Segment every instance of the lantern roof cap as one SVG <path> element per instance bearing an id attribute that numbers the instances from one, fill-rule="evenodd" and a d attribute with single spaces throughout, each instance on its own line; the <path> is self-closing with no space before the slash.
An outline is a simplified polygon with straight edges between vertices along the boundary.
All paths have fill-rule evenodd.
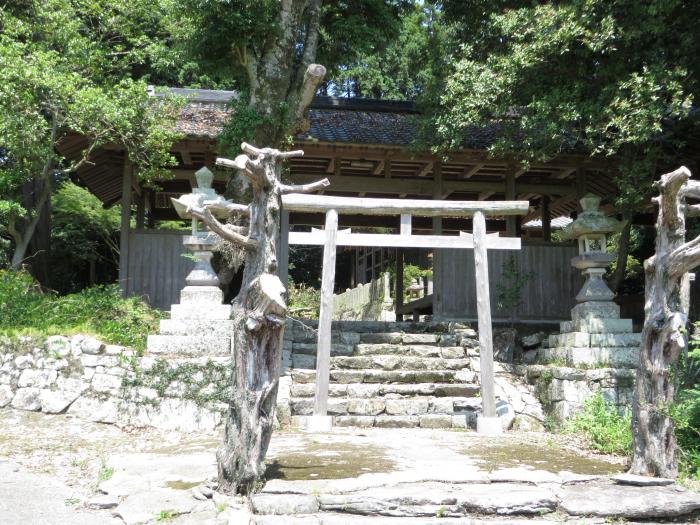
<path id="1" fill-rule="evenodd" d="M 577 239 L 585 235 L 598 234 L 606 234 L 620 232 L 625 223 L 612 217 L 609 217 L 599 210 L 601 198 L 589 192 L 579 201 L 583 210 L 576 219 L 562 230 L 562 237 L 565 239 Z"/>

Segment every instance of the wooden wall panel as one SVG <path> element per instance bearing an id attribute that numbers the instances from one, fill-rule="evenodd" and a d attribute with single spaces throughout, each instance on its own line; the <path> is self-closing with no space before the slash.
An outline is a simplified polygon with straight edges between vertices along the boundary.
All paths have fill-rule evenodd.
<path id="1" fill-rule="evenodd" d="M 508 312 L 497 308 L 497 288 L 502 279 L 504 264 L 509 256 L 514 256 L 522 272 L 533 272 L 533 276 L 524 287 L 522 294 L 523 300 L 517 311 L 517 318 L 524 320 L 562 320 L 570 317 L 570 310 L 575 304 L 575 297 L 583 283 L 583 279 L 578 271 L 571 267 L 570 261 L 577 253 L 577 248 L 572 245 L 524 244 L 521 251 L 489 250 L 488 255 L 492 314 L 494 320 L 508 319 Z M 443 319 L 475 319 L 477 315 L 473 250 L 437 250 L 434 256 L 435 272 L 434 292 L 435 296 L 435 317 Z"/>

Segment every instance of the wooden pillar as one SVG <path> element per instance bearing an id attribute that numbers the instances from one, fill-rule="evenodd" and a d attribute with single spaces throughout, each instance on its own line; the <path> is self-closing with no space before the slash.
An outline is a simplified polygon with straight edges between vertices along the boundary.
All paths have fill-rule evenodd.
<path id="1" fill-rule="evenodd" d="M 478 328 L 480 348 L 480 369 L 482 410 L 485 417 L 496 417 L 495 404 L 494 373 L 490 300 L 485 218 L 483 212 L 476 211 L 473 218 L 473 232 L 478 322 Z"/>
<path id="2" fill-rule="evenodd" d="M 543 240 L 546 242 L 551 242 L 551 220 L 550 199 L 549 195 L 544 195 L 542 198 L 542 218 L 541 216 L 542 224 Z"/>
<path id="3" fill-rule="evenodd" d="M 397 248 L 396 255 L 396 278 L 395 289 L 396 305 L 396 321 L 403 321 L 403 315 L 398 313 L 399 308 L 403 306 L 404 297 L 403 274 L 404 254 L 402 248 Z"/>
<path id="4" fill-rule="evenodd" d="M 279 245 L 278 256 L 278 275 L 284 286 L 287 287 L 288 279 L 289 257 L 289 212 L 283 209 L 281 213 Z"/>
<path id="5" fill-rule="evenodd" d="M 440 160 L 436 160 L 433 164 L 434 183 L 433 190 L 433 199 L 442 200 L 443 196 L 443 187 L 442 164 Z M 442 234 L 442 217 L 433 217 L 432 222 L 432 235 L 438 235 Z"/>
<path id="6" fill-rule="evenodd" d="M 510 164 L 506 167 L 505 194 L 505 200 L 514 201 L 516 196 L 515 181 L 515 173 L 516 169 L 514 165 Z M 506 235 L 510 237 L 515 237 L 517 234 L 517 226 L 518 216 L 508 216 L 506 220 Z"/>
<path id="7" fill-rule="evenodd" d="M 133 166 L 130 160 L 126 159 L 123 166 L 122 183 L 121 210 L 120 243 L 119 266 L 119 282 L 122 295 L 126 297 L 128 278 L 129 242 L 131 213 Z"/>
<path id="8" fill-rule="evenodd" d="M 331 209 L 326 212 L 325 229 L 326 238 L 324 247 L 322 279 L 316 364 L 316 386 L 314 410 L 314 416 L 326 416 L 328 399 L 331 341 L 333 298 L 336 258 L 336 243 L 338 224 L 338 215 L 335 209 Z"/>

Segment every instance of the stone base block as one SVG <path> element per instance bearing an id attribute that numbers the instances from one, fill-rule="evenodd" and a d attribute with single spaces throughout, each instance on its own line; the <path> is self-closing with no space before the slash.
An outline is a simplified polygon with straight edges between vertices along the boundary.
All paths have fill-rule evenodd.
<path id="1" fill-rule="evenodd" d="M 223 302 L 223 292 L 216 286 L 187 286 L 180 291 L 180 304 L 214 305 L 221 305 Z"/>
<path id="2" fill-rule="evenodd" d="M 626 347 L 559 347 L 540 350 L 540 355 L 543 361 L 547 362 L 560 361 L 571 367 L 584 368 L 599 368 L 604 367 L 635 368 L 638 366 L 640 350 L 639 346 L 628 346 Z"/>
<path id="3" fill-rule="evenodd" d="M 631 333 L 633 330 L 633 324 L 631 319 L 584 319 L 577 321 L 565 321 L 560 323 L 560 333 L 573 332 L 586 332 L 591 334 L 600 333 Z"/>
<path id="4" fill-rule="evenodd" d="M 171 307 L 171 319 L 184 320 L 226 320 L 230 319 L 232 309 L 231 305 L 224 305 L 222 304 L 202 306 L 198 304 L 173 304 Z"/>
<path id="5" fill-rule="evenodd" d="M 333 425 L 333 416 L 310 415 L 312 416 L 307 416 L 303 424 L 302 428 L 307 431 L 312 432 L 331 432 Z"/>
<path id="6" fill-rule="evenodd" d="M 620 309 L 618 305 L 610 301 L 589 301 L 578 304 L 571 310 L 572 320 L 577 321 L 593 319 L 619 319 L 620 313 Z"/>
<path id="7" fill-rule="evenodd" d="M 176 335 L 185 336 L 195 334 L 199 336 L 210 337 L 230 337 L 233 331 L 233 320 L 196 320 L 174 319 L 164 319 L 160 321 L 160 335 Z"/>
<path id="8" fill-rule="evenodd" d="M 223 356 L 231 354 L 231 337 L 225 337 L 182 336 L 179 335 L 149 335 L 147 341 L 147 349 L 150 354 L 171 354 L 191 356 L 202 355 L 213 355 Z"/>
<path id="9" fill-rule="evenodd" d="M 589 333 L 572 331 L 573 332 L 563 332 L 559 334 L 549 335 L 549 347 L 585 347 L 590 346 L 591 337 Z"/>
<path id="10" fill-rule="evenodd" d="M 639 347 L 642 341 L 641 333 L 623 333 L 619 334 L 611 333 L 603 333 L 599 334 L 591 334 L 590 341 L 591 346 L 596 347 L 620 347 L 624 346 L 633 347 Z M 580 346 L 578 345 L 570 345 L 573 346 Z"/>
<path id="11" fill-rule="evenodd" d="M 500 417 L 488 417 L 480 415 L 477 418 L 477 433 L 481 434 L 490 435 L 501 434 L 503 431 L 503 426 Z"/>

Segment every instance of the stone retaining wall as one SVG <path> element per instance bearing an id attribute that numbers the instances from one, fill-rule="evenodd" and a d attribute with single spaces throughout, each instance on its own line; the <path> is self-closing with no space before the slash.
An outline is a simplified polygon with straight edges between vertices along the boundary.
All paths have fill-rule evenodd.
<path id="1" fill-rule="evenodd" d="M 116 345 L 106 345 L 92 337 L 77 335 L 71 337 L 53 336 L 45 340 L 28 337 L 0 340 L 0 406 L 49 413 L 69 413 L 92 421 L 122 425 L 147 426 L 188 431 L 213 429 L 220 423 L 227 407 L 226 379 L 230 369 L 230 358 L 215 358 L 168 359 L 153 357 L 138 357 L 132 350 Z"/>
<path id="2" fill-rule="evenodd" d="M 630 411 L 634 395 L 634 388 L 636 372 L 635 368 L 615 368 L 611 367 L 584 369 L 550 365 L 535 364 L 514 366 L 514 372 L 524 378 L 527 383 L 534 386 L 536 394 L 547 414 L 560 423 L 573 416 L 582 409 L 585 400 L 599 391 L 605 400 L 617 407 L 619 413 Z"/>

